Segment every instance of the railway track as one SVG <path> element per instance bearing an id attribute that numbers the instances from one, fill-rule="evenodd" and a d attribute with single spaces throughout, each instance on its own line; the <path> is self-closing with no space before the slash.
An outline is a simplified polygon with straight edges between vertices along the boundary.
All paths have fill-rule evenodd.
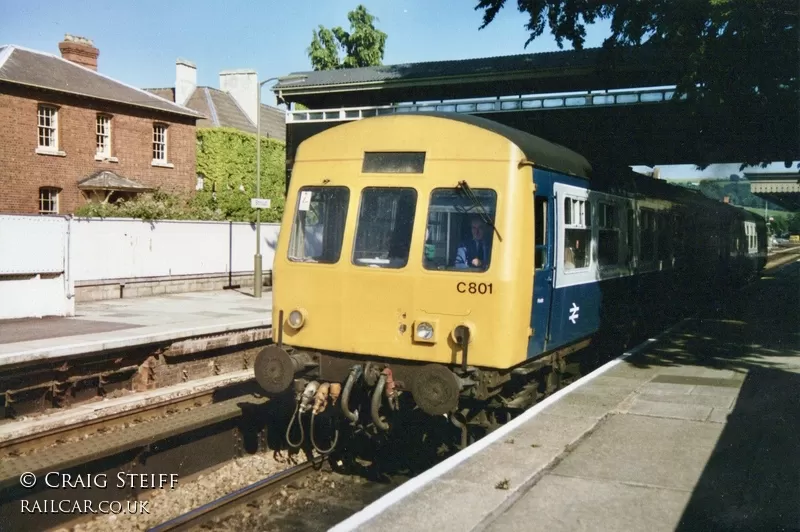
<path id="1" fill-rule="evenodd" d="M 131 411 L 57 428 L 33 436 L 16 438 L 3 442 L 0 458 L 0 522 L 12 529 L 42 529 L 66 524 L 81 516 L 59 512 L 22 513 L 21 504 L 36 505 L 55 500 L 138 500 L 150 491 L 143 486 L 128 485 L 115 489 L 95 485 L 79 487 L 62 486 L 56 489 L 42 481 L 48 473 L 57 472 L 61 478 L 105 478 L 112 487 L 118 474 L 150 475 L 173 474 L 185 482 L 198 474 L 240 457 L 260 453 L 267 449 L 266 420 L 270 417 L 267 399 L 252 393 L 253 383 L 245 383 L 225 389 L 199 393 L 152 405 L 145 405 Z M 19 480 L 23 474 L 33 474 L 39 480 L 34 487 L 23 487 Z"/>
<path id="2" fill-rule="evenodd" d="M 0 457 L 12 457 L 40 450 L 46 447 L 72 441 L 95 434 L 105 434 L 118 428 L 137 424 L 156 418 L 212 404 L 220 393 L 221 389 L 209 389 L 180 396 L 172 397 L 134 407 L 130 409 L 97 415 L 88 419 L 81 419 L 73 423 L 66 419 L 62 425 L 5 439 L 0 442 Z M 236 384 L 225 389 L 225 393 L 235 396 L 242 394 L 246 384 Z"/>
<path id="3" fill-rule="evenodd" d="M 393 474 L 378 478 L 365 474 L 351 474 L 335 472 L 320 456 L 313 460 L 265 477 L 258 481 L 160 523 L 147 530 L 154 532 L 202 529 L 206 530 L 235 531 L 251 530 L 285 532 L 311 532 L 327 530 L 411 478 L 404 474 Z"/>
<path id="4" fill-rule="evenodd" d="M 174 532 L 186 530 L 202 525 L 215 518 L 219 518 L 257 498 L 266 496 L 291 482 L 299 480 L 315 471 L 317 467 L 322 465 L 322 460 L 309 460 L 244 487 L 149 529 L 150 532 Z"/>
<path id="5" fill-rule="evenodd" d="M 226 390 L 215 389 L 167 399 L 160 402 L 0 442 L 0 521 L 12 529 L 44 528 L 60 525 L 73 516 L 23 516 L 18 512 L 20 498 L 53 497 L 53 492 L 19 491 L 18 480 L 21 472 L 30 471 L 39 474 L 48 471 L 114 472 L 120 470 L 148 473 L 175 472 L 187 481 L 198 474 L 247 454 L 262 453 L 275 447 L 267 444 L 267 425 L 271 423 L 268 400 L 252 394 L 255 384 L 251 381 L 229 386 Z M 152 530 L 183 530 L 214 522 L 214 529 L 307 530 L 320 526 L 324 529 L 347 517 L 408 478 L 398 475 L 372 483 L 363 476 L 332 473 L 314 460 L 273 474 L 156 525 Z M 767 274 L 800 256 L 799 249 L 771 256 L 767 265 Z M 584 371 L 574 368 L 558 388 L 582 377 Z M 288 501 L 293 498 L 297 502 L 277 508 L 273 499 Z M 130 499 L 138 499 L 144 493 L 133 491 L 121 495 Z M 311 477 L 323 471 L 328 475 L 315 480 Z M 292 485 L 291 496 L 285 496 L 286 487 Z M 309 515 L 314 515 L 313 526 L 309 525 Z"/>

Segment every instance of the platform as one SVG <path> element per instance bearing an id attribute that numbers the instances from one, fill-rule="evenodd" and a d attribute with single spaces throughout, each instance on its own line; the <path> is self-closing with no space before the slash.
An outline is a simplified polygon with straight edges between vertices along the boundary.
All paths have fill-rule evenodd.
<path id="1" fill-rule="evenodd" d="M 791 530 L 800 530 L 800 345 L 800 263 L 796 259 L 750 285 L 625 354 L 550 397 L 486 437 L 396 489 L 331 530 L 395 531 L 538 530 L 556 531 Z"/>
<path id="2" fill-rule="evenodd" d="M 76 315 L 68 318 L 49 318 L 0 321 L 0 367 L 12 366 L 50 358 L 57 359 L 155 343 L 271 326 L 271 314 L 272 292 L 264 291 L 260 300 L 245 291 L 223 290 L 214 292 L 184 293 L 152 297 L 109 300 L 76 304 Z"/>

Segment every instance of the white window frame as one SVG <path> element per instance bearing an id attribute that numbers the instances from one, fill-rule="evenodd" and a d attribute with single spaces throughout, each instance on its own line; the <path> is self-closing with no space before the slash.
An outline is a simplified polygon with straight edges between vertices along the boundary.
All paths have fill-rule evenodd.
<path id="1" fill-rule="evenodd" d="M 564 267 L 564 259 L 566 236 L 566 229 L 591 229 L 592 233 L 596 230 L 590 220 L 586 219 L 586 204 L 590 202 L 590 198 L 588 189 L 560 183 L 554 183 L 553 188 L 556 219 L 556 254 L 555 259 L 556 265 L 555 288 L 558 288 L 596 282 L 598 278 L 596 239 L 594 233 L 589 236 L 589 266 L 567 270 Z M 571 213 L 570 224 L 566 225 L 566 219 L 564 209 L 566 198 L 584 203 L 570 202 Z M 575 223 L 576 219 L 571 216 L 576 206 L 579 223 Z"/>
<path id="2" fill-rule="evenodd" d="M 58 118 L 59 109 L 55 106 L 47 104 L 38 104 L 37 109 L 37 147 L 38 151 L 51 152 L 59 152 L 59 135 Z M 43 137 L 48 137 L 53 141 L 49 144 L 42 144 Z M 46 125 L 43 123 L 47 117 L 49 111 L 50 124 Z"/>
<path id="3" fill-rule="evenodd" d="M 152 138 L 152 164 L 155 165 L 163 166 L 168 164 L 168 125 L 161 123 L 153 123 Z M 157 156 L 157 146 L 162 145 L 160 157 Z M 162 133 L 159 140 L 159 129 Z"/>
<path id="4" fill-rule="evenodd" d="M 758 252 L 758 239 L 756 229 L 756 224 L 753 222 L 744 222 L 745 232 L 747 237 L 748 247 L 748 254 L 754 254 Z"/>
<path id="5" fill-rule="evenodd" d="M 60 201 L 60 189 L 56 187 L 39 187 L 39 215 L 56 215 L 59 213 Z M 44 208 L 45 202 L 51 203 L 51 210 L 47 210 Z M 44 198 L 45 194 L 49 194 L 49 198 Z"/>
<path id="6" fill-rule="evenodd" d="M 98 114 L 96 117 L 96 155 L 102 158 L 111 158 L 111 133 L 112 121 L 110 116 L 103 114 Z M 101 147 L 101 138 L 104 141 Z"/>

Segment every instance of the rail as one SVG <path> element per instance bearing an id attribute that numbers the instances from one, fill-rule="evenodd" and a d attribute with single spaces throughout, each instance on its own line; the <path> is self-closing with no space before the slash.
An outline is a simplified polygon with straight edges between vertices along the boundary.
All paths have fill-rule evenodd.
<path id="1" fill-rule="evenodd" d="M 300 122 L 323 122 L 356 120 L 364 118 L 391 114 L 424 112 L 489 113 L 547 110 L 569 108 L 622 106 L 663 103 L 672 99 L 675 92 L 675 87 L 664 88 L 628 89 L 618 91 L 591 91 L 580 93 L 570 93 L 539 95 L 523 95 L 512 97 L 496 97 L 474 100 L 444 100 L 435 102 L 413 103 L 403 103 L 391 105 L 288 111 L 286 117 L 287 123 Z M 678 98 L 684 100 L 685 96 Z"/>
<path id="2" fill-rule="evenodd" d="M 211 519 L 229 512 L 231 509 L 246 503 L 286 484 L 309 473 L 317 467 L 321 462 L 320 460 L 310 460 L 265 478 L 203 505 L 154 527 L 150 528 L 147 532 L 159 532 L 187 530 L 207 522 Z"/>

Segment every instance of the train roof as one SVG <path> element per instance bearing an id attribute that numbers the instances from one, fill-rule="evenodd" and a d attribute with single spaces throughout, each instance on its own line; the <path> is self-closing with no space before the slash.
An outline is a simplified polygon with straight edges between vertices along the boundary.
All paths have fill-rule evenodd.
<path id="1" fill-rule="evenodd" d="M 588 179 L 592 171 L 591 165 L 586 158 L 573 150 L 520 130 L 480 117 L 467 114 L 439 112 L 420 112 L 413 115 L 418 115 L 444 118 L 464 123 L 490 131 L 506 138 L 517 146 L 536 167 L 540 167 L 571 175 Z"/>
<path id="2" fill-rule="evenodd" d="M 601 191 L 628 196 L 656 197 L 670 201 L 674 201 L 712 212 L 720 213 L 725 212 L 732 216 L 736 216 L 741 219 L 763 222 L 764 218 L 739 206 L 726 203 L 705 196 L 701 191 L 689 189 L 667 181 L 653 178 L 636 172 L 628 167 L 614 170 L 602 171 L 597 171 L 589 188 Z"/>

